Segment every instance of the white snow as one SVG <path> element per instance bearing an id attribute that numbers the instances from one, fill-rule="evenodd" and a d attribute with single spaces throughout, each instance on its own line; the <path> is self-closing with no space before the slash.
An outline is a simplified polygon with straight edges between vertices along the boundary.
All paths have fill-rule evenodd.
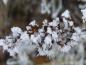
<path id="1" fill-rule="evenodd" d="M 11 28 L 11 30 L 14 38 L 15 36 L 15 38 L 18 37 L 21 33 L 22 35 L 22 31 L 21 28 L 17 27 L 15 27 Z"/>
<path id="2" fill-rule="evenodd" d="M 59 18 L 54 19 L 52 22 L 49 23 L 50 26 L 57 26 L 59 23 Z"/>
<path id="3" fill-rule="evenodd" d="M 58 40 L 58 35 L 54 30 L 52 33 L 52 37 L 55 42 L 59 41 Z"/>
<path id="4" fill-rule="evenodd" d="M 68 29 L 68 22 L 64 17 L 63 19 L 64 25 L 64 29 Z"/>
<path id="5" fill-rule="evenodd" d="M 67 10 L 63 12 L 62 15 L 63 17 L 70 18 L 70 15 L 68 10 Z"/>
<path id="6" fill-rule="evenodd" d="M 32 23 L 28 24 L 32 26 L 38 25 L 36 23 L 36 20 L 34 20 L 30 22 Z"/>
<path id="7" fill-rule="evenodd" d="M 28 36 L 27 32 L 23 32 L 23 33 L 20 37 L 20 39 L 27 41 L 29 40 L 29 34 Z"/>
<path id="8" fill-rule="evenodd" d="M 43 22 L 43 26 L 47 26 L 48 25 L 48 21 L 45 19 Z"/>
<path id="9" fill-rule="evenodd" d="M 85 9 L 81 10 L 81 11 L 83 15 L 82 20 L 83 18 L 83 23 L 86 23 L 86 9 Z"/>
<path id="10" fill-rule="evenodd" d="M 73 21 L 69 21 L 68 24 L 69 22 L 69 26 L 73 26 L 74 25 Z"/>
<path id="11" fill-rule="evenodd" d="M 31 30 L 32 29 L 31 26 L 26 26 L 27 31 L 28 30 Z"/>
<path id="12" fill-rule="evenodd" d="M 52 29 L 49 27 L 47 27 L 47 33 L 52 34 Z"/>
<path id="13" fill-rule="evenodd" d="M 0 39 L 0 46 L 4 46 L 5 44 L 5 40 L 4 39 Z"/>

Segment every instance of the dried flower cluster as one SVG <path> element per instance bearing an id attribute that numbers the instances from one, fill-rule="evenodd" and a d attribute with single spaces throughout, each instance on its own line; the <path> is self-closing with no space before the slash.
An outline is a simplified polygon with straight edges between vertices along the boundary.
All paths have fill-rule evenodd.
<path id="1" fill-rule="evenodd" d="M 33 49 L 38 49 L 38 54 L 36 55 L 42 55 L 53 56 L 51 55 L 55 54 L 55 48 L 57 52 L 58 51 L 67 52 L 71 49 L 72 46 L 76 45 L 80 42 L 81 36 L 81 35 L 85 35 L 86 37 L 85 32 L 83 33 L 81 29 L 79 27 L 75 28 L 73 25 L 73 22 L 72 21 L 68 21 L 64 18 L 65 19 L 63 23 L 60 23 L 58 18 L 57 18 L 51 22 L 49 22 L 46 20 L 43 21 L 43 25 L 41 27 L 37 25 L 35 20 L 31 22 L 27 27 L 26 25 L 26 31 L 24 31 L 20 28 L 19 27 L 15 27 L 11 28 L 12 34 L 11 34 L 4 39 L 0 39 L 0 46 L 3 46 L 3 49 L 8 51 L 10 54 L 10 55 L 14 57 L 16 54 L 20 54 L 20 52 L 22 53 L 24 52 L 28 54 L 30 54 L 35 50 Z M 62 24 L 63 26 L 63 27 L 61 26 Z"/>

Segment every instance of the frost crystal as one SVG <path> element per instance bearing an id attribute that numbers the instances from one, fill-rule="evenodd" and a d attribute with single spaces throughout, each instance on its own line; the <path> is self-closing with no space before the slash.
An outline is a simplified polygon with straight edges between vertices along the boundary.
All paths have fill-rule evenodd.
<path id="1" fill-rule="evenodd" d="M 43 23 L 44 26 L 47 26 L 48 25 L 48 21 L 46 20 L 44 20 Z"/>
<path id="2" fill-rule="evenodd" d="M 64 25 L 64 29 L 68 29 L 68 21 L 64 18 L 63 17 Z"/>
<path id="3" fill-rule="evenodd" d="M 69 22 L 69 26 L 73 26 L 74 25 L 73 21 L 69 21 L 68 24 Z"/>
<path id="4" fill-rule="evenodd" d="M 48 24 L 51 26 L 57 26 L 59 23 L 59 18 L 57 18 Z"/>
<path id="5" fill-rule="evenodd" d="M 47 27 L 47 33 L 51 34 L 52 33 L 52 29 L 49 27 Z"/>
<path id="6" fill-rule="evenodd" d="M 34 26 L 37 25 L 35 20 L 31 21 L 32 22 L 28 25 Z"/>
<path id="7" fill-rule="evenodd" d="M 62 12 L 62 16 L 68 18 L 70 18 L 69 11 L 67 9 L 63 14 Z"/>
<path id="8" fill-rule="evenodd" d="M 11 28 L 11 30 L 14 38 L 15 36 L 15 38 L 18 37 L 21 33 L 22 35 L 22 31 L 21 28 L 17 27 L 15 27 Z"/>

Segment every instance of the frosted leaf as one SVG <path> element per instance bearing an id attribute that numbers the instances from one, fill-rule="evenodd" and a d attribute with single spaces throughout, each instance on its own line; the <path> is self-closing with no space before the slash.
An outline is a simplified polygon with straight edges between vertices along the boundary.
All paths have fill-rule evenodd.
<path id="1" fill-rule="evenodd" d="M 39 44 L 40 43 L 41 43 L 42 40 L 40 35 L 38 35 L 37 39 Z"/>
<path id="2" fill-rule="evenodd" d="M 34 38 L 35 40 L 35 36 L 33 35 L 31 35 L 31 38 L 32 42 Z"/>
<path id="3" fill-rule="evenodd" d="M 6 36 L 6 44 L 12 43 L 10 44 L 12 44 L 14 40 L 11 36 Z"/>
<path id="4" fill-rule="evenodd" d="M 29 40 L 29 34 L 28 36 L 27 32 L 23 32 L 21 36 L 20 35 L 20 39 L 25 40 Z"/>
<path id="5" fill-rule="evenodd" d="M 3 48 L 3 51 L 8 49 L 8 45 L 6 45 L 6 41 L 4 39 L 0 39 L 0 46 L 4 47 Z"/>
<path id="6" fill-rule="evenodd" d="M 25 33 L 24 31 L 20 37 L 21 42 L 25 44 L 31 44 L 31 42 L 29 36 L 25 30 Z"/>
<path id="7" fill-rule="evenodd" d="M 5 44 L 5 40 L 4 39 L 0 39 L 0 46 L 4 46 Z"/>
<path id="8" fill-rule="evenodd" d="M 48 46 L 48 44 L 43 44 L 42 46 L 43 50 L 48 49 L 49 44 Z"/>
<path id="9" fill-rule="evenodd" d="M 36 22 L 36 20 L 32 20 L 34 21 L 31 21 L 29 25 L 33 26 L 37 25 Z"/>
<path id="10" fill-rule="evenodd" d="M 56 32 L 54 30 L 52 33 L 52 37 L 55 42 L 59 41 L 58 40 L 58 36 Z"/>
<path id="11" fill-rule="evenodd" d="M 52 34 L 52 29 L 49 27 L 47 27 L 47 33 Z"/>
<path id="12" fill-rule="evenodd" d="M 22 32 L 21 28 L 17 27 L 13 27 L 12 29 L 11 27 L 11 30 L 14 34 L 15 32 L 21 34 Z"/>
<path id="13" fill-rule="evenodd" d="M 47 26 L 48 25 L 48 21 L 45 19 L 43 22 L 43 26 Z"/>
<path id="14" fill-rule="evenodd" d="M 35 35 L 31 35 L 31 40 L 32 42 L 37 44 L 40 43 L 41 43 L 41 38 L 40 34 L 36 33 L 33 34 Z"/>
<path id="15" fill-rule="evenodd" d="M 8 48 L 8 45 L 4 45 L 3 48 L 5 50 L 9 49 Z"/>
<path id="16" fill-rule="evenodd" d="M 17 27 L 15 27 L 11 28 L 11 29 L 13 36 L 14 38 L 15 36 L 15 38 L 21 34 L 22 34 L 22 32 L 21 28 Z"/>
<path id="17" fill-rule="evenodd" d="M 68 18 L 70 18 L 70 15 L 68 10 L 66 10 L 63 14 L 62 12 L 62 16 Z"/>
<path id="18" fill-rule="evenodd" d="M 74 25 L 73 21 L 69 21 L 68 24 L 69 22 L 69 26 L 73 26 Z"/>
<path id="19" fill-rule="evenodd" d="M 38 29 L 39 34 L 40 33 L 43 33 L 44 32 L 44 28 L 40 28 L 42 29 Z"/>
<path id="20" fill-rule="evenodd" d="M 57 26 L 59 23 L 59 19 L 57 18 L 48 24 L 51 26 Z"/>
<path id="21" fill-rule="evenodd" d="M 81 11 L 84 17 L 86 18 L 86 9 L 82 9 Z"/>
<path id="22" fill-rule="evenodd" d="M 83 23 L 85 23 L 86 21 L 86 9 L 84 9 L 82 10 L 81 11 L 83 15 L 82 18 L 83 19 Z M 85 4 L 85 6 L 86 6 L 86 5 Z"/>
<path id="23" fill-rule="evenodd" d="M 39 41 L 37 40 L 41 40 L 39 38 L 34 35 L 31 35 L 31 41 L 36 44 L 37 44 L 37 46 Z"/>
<path id="24" fill-rule="evenodd" d="M 45 36 L 45 33 L 39 33 L 40 36 L 43 37 Z"/>
<path id="25" fill-rule="evenodd" d="M 64 25 L 64 29 L 68 29 L 68 22 L 64 17 L 63 19 Z"/>
<path id="26" fill-rule="evenodd" d="M 86 17 L 84 16 L 81 18 L 83 19 L 83 23 L 86 23 Z"/>
<path id="27" fill-rule="evenodd" d="M 26 26 L 27 31 L 28 30 L 31 30 L 32 29 L 31 26 Z"/>
<path id="28" fill-rule="evenodd" d="M 10 49 L 6 50 L 10 53 L 10 56 L 15 57 L 15 54 L 19 52 L 18 49 L 17 49 L 13 48 L 15 49 Z"/>

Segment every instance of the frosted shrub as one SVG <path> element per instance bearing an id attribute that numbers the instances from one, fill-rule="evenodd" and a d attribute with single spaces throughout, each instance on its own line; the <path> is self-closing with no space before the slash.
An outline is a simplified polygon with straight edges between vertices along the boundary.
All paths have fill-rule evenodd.
<path id="1" fill-rule="evenodd" d="M 49 57 L 51 59 L 55 59 L 53 58 L 58 57 L 59 53 L 67 53 L 71 51 L 69 50 L 73 49 L 71 48 L 78 45 L 82 43 L 79 43 L 81 38 L 81 37 L 86 38 L 82 36 L 82 32 L 83 33 L 80 28 L 72 28 L 76 31 L 74 32 L 70 32 L 72 29 L 71 30 L 69 26 L 67 31 L 67 27 L 66 30 L 64 26 L 64 30 L 60 29 L 58 25 L 59 25 L 59 19 L 56 24 L 57 25 L 51 25 L 51 23 L 54 24 L 55 19 L 54 21 L 49 23 L 47 21 L 47 24 L 44 24 L 42 28 L 38 28 L 36 32 L 35 30 L 34 33 L 31 27 L 32 25 L 33 27 L 37 25 L 33 24 L 35 25 L 32 24 L 28 25 L 28 27 L 26 31 L 24 31 L 20 28 L 19 27 L 15 27 L 11 28 L 12 34 L 11 34 L 4 39 L 0 39 L 0 46 L 3 46 L 4 50 L 7 50 L 14 59 L 17 58 L 15 59 L 19 61 L 16 61 L 17 64 L 22 65 L 22 63 L 23 61 L 24 63 L 23 65 L 27 65 L 29 64 L 28 61 L 30 61 L 28 55 L 33 54 L 31 53 L 35 51 L 35 49 L 39 49 L 38 50 L 39 53 L 35 56 L 43 55 L 41 56 L 45 56 L 45 55 Z M 8 59 L 7 64 L 10 64 Z M 16 57 L 16 53 L 17 55 L 19 57 Z M 33 63 L 31 62 L 30 62 L 31 64 Z M 45 28 L 46 26 L 46 30 Z"/>
<path id="2" fill-rule="evenodd" d="M 74 27 L 73 22 L 74 21 L 70 21 L 65 18 L 63 18 L 63 21 L 65 22 L 61 23 L 58 18 L 55 19 L 53 21 L 49 22 L 46 20 L 43 21 L 43 25 L 40 27 L 38 24 L 37 25 L 35 20 L 31 21 L 31 23 L 26 26 L 26 30 L 24 31 L 20 28 L 19 27 L 15 27 L 11 28 L 11 32 L 13 32 L 7 36 L 3 39 L 0 39 L 0 46 L 3 46 L 3 51 L 7 50 L 10 54 L 10 57 L 11 55 L 13 59 L 9 59 L 7 62 L 8 65 L 10 64 L 11 65 L 17 64 L 20 65 L 33 65 L 32 61 L 30 60 L 28 56 L 30 55 L 35 56 L 46 56 L 55 61 L 57 60 L 57 61 L 61 62 L 63 58 L 68 61 L 68 59 L 63 57 L 67 57 L 71 55 L 71 56 L 73 56 L 68 58 L 73 60 L 72 61 L 74 60 L 75 56 L 75 50 L 79 50 L 78 49 L 80 50 L 76 52 L 80 54 L 82 53 L 82 55 L 80 56 L 83 56 L 83 43 L 84 43 L 86 39 L 85 40 L 86 36 L 86 31 L 81 31 L 83 30 L 79 27 Z M 82 64 L 83 65 L 83 59 L 84 57 L 81 57 L 81 62 Z M 68 65 L 75 65 L 73 64 L 69 64 L 71 63 L 71 61 Z M 62 28 L 61 24 L 62 25 L 64 26 Z M 65 64 L 67 65 L 67 64 L 68 63 L 63 63 Z M 37 51 L 38 53 L 35 52 Z M 61 65 L 63 65 L 62 63 Z"/>

